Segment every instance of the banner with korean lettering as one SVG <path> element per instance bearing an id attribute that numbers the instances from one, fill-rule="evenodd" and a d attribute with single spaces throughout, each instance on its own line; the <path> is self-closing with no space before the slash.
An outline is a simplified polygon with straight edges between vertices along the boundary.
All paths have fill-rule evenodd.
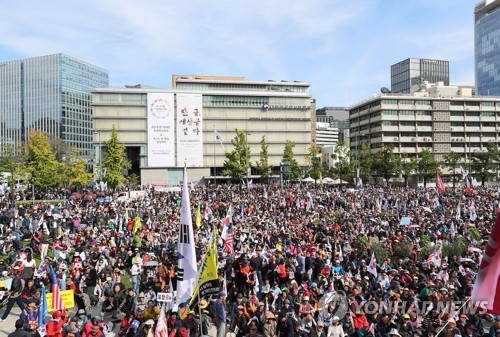
<path id="1" fill-rule="evenodd" d="M 75 306 L 74 295 L 74 291 L 72 290 L 63 290 L 65 291 L 60 291 L 60 295 L 64 304 L 64 307 L 67 309 L 73 308 Z M 51 293 L 46 293 L 46 300 L 48 313 L 49 312 L 55 311 L 52 307 L 52 300 L 53 294 Z"/>
<path id="2" fill-rule="evenodd" d="M 175 166 L 175 136 L 174 93 L 147 93 L 147 116 L 148 120 L 147 124 L 148 144 L 148 167 L 170 167 Z"/>
<path id="3" fill-rule="evenodd" d="M 188 167 L 203 167 L 203 151 L 202 112 L 202 94 L 184 94 L 178 93 L 176 98 L 177 100 L 177 166 L 179 167 L 184 166 L 184 162 L 186 161 Z"/>

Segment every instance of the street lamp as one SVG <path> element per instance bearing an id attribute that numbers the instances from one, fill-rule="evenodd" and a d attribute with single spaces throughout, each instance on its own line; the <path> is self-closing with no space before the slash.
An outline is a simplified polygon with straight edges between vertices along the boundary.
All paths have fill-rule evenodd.
<path id="1" fill-rule="evenodd" d="M 359 182 L 359 169 L 358 164 L 359 166 L 358 155 L 358 149 L 359 141 L 360 129 L 358 129 L 358 131 L 356 135 L 356 186 L 358 186 Z M 361 134 L 361 136 L 364 136 L 366 134 Z"/>
<path id="2" fill-rule="evenodd" d="M 102 171 L 101 162 L 101 144 L 100 133 L 97 131 L 93 131 L 93 135 L 97 135 L 98 139 L 99 146 L 98 149 L 98 157 L 96 152 L 96 160 L 99 166 L 99 168 L 97 168 L 97 170 L 99 181 L 101 181 L 101 169 Z"/>

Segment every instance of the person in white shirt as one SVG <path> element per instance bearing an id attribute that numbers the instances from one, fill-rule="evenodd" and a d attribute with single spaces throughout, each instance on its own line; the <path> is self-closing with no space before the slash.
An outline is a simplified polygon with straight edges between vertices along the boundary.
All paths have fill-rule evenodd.
<path id="1" fill-rule="evenodd" d="M 338 316 L 334 316 L 332 325 L 328 328 L 327 337 L 345 337 L 342 325 L 340 324 L 340 320 Z"/>

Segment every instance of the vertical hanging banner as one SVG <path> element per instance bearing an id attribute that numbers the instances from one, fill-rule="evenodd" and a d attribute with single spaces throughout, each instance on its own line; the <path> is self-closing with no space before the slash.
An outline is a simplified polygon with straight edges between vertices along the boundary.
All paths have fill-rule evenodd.
<path id="1" fill-rule="evenodd" d="M 147 93 L 147 116 L 148 120 L 147 124 L 148 146 L 148 167 L 162 167 L 175 166 L 175 144 L 174 93 Z"/>
<path id="2" fill-rule="evenodd" d="M 182 94 L 178 93 L 176 97 L 177 99 L 177 167 L 183 167 L 186 160 L 188 167 L 203 167 L 203 157 L 202 106 L 202 94 Z"/>

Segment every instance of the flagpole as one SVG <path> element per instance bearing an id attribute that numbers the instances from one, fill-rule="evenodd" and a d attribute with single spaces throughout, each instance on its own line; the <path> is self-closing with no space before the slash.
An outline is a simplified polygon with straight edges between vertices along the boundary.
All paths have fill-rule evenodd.
<path id="1" fill-rule="evenodd" d="M 214 185 L 216 185 L 216 156 L 215 151 L 216 153 L 215 149 L 216 147 L 215 143 L 216 145 L 217 140 L 215 140 L 216 142 L 214 142 L 213 152 L 214 172 Z M 213 126 L 215 131 L 215 124 Z"/>
<path id="2" fill-rule="evenodd" d="M 436 333 L 435 337 L 437 337 L 446 327 L 450 321 L 451 320 L 447 320 L 447 321 L 441 329 Z M 456 312 L 459 313 L 460 311 L 465 305 L 466 304 L 472 299 L 470 298 L 468 298 L 461 306 Z"/>

